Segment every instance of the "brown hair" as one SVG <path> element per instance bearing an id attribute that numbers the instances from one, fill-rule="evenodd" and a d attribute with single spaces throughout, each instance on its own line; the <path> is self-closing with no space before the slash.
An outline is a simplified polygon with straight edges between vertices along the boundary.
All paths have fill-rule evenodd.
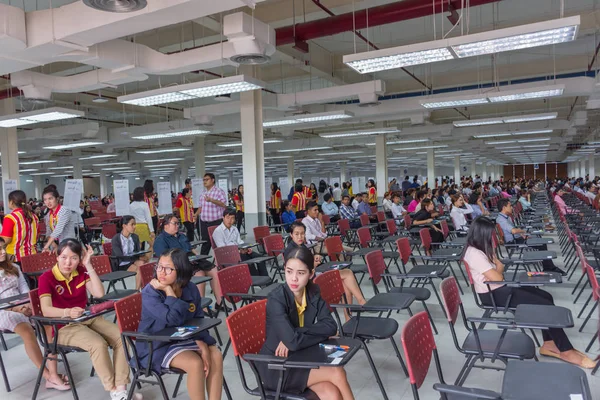
<path id="1" fill-rule="evenodd" d="M 7 253 L 4 261 L 0 263 L 0 270 L 5 272 L 5 274 L 10 275 L 19 276 L 19 271 L 17 267 L 12 263 L 12 260 L 11 256 Z M 5 248 L 5 244 L 4 240 L 0 240 L 0 244 L 1 248 Z"/>

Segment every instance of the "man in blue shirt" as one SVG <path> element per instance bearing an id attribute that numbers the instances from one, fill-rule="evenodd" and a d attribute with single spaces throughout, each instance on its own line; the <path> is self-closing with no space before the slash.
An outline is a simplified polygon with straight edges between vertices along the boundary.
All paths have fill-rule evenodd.
<path id="1" fill-rule="evenodd" d="M 336 222 L 339 218 L 339 211 L 338 207 L 333 201 L 333 197 L 328 193 L 324 195 L 324 202 L 321 207 L 322 207 L 322 213 L 330 217 L 331 222 Z"/>
<path id="2" fill-rule="evenodd" d="M 357 208 L 357 212 L 359 216 L 365 214 L 369 216 L 371 215 L 371 210 L 370 205 L 363 201 L 362 197 L 359 197 L 358 200 L 359 204 Z"/>
<path id="3" fill-rule="evenodd" d="M 360 217 L 359 216 L 354 208 L 350 206 L 350 197 L 346 195 L 342 197 L 342 205 L 340 209 L 340 214 L 341 218 L 350 220 L 350 224 L 351 228 L 355 229 L 361 227 L 360 221 L 356 220 Z"/>
<path id="4" fill-rule="evenodd" d="M 401 189 L 404 195 L 406 195 L 407 190 L 411 187 L 411 182 L 410 184 L 409 176 L 407 175 L 401 185 Z"/>
<path id="5" fill-rule="evenodd" d="M 522 244 L 526 243 L 526 237 L 527 233 L 525 230 L 515 227 L 510 217 L 513 212 L 513 206 L 508 199 L 503 198 L 498 201 L 497 206 L 500 211 L 497 217 L 496 221 L 502 230 L 504 235 L 505 244 Z M 555 266 L 551 259 L 542 260 L 543 270 L 547 272 L 556 272 L 561 274 L 562 276 L 566 276 L 566 272 Z M 545 245 L 535 247 L 542 251 L 547 251 L 547 245 Z"/>

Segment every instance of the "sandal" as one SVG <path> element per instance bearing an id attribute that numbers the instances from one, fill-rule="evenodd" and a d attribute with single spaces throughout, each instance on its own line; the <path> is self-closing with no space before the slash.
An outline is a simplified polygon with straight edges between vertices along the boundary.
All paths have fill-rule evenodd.
<path id="1" fill-rule="evenodd" d="M 592 360 L 586 355 L 577 350 L 573 349 L 582 356 L 582 360 L 578 363 L 573 363 L 567 360 L 562 359 L 559 353 L 554 352 L 540 347 L 539 351 L 540 355 L 556 358 L 564 362 L 579 366 L 585 369 L 592 369 L 596 366 L 596 362 Z"/>
<path id="2" fill-rule="evenodd" d="M 60 384 L 52 382 L 51 381 L 47 379 L 45 384 L 45 388 L 48 389 L 54 389 L 60 391 L 66 391 L 71 390 L 71 386 L 69 385 L 68 380 L 65 382 L 64 378 L 61 384 Z M 63 378 L 62 375 L 61 378 Z"/>

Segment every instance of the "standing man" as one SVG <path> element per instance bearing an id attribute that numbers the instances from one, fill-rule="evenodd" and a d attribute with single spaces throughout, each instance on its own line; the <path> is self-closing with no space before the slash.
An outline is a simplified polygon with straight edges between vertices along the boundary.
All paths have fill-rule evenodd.
<path id="1" fill-rule="evenodd" d="M 200 203 L 198 209 L 200 213 L 201 227 L 201 232 L 202 240 L 206 241 L 201 248 L 201 254 L 208 255 L 211 245 L 208 229 L 209 226 L 217 226 L 221 224 L 223 213 L 227 206 L 227 197 L 226 193 L 215 185 L 215 175 L 211 173 L 206 173 L 203 178 L 203 183 L 206 191 L 200 199 Z"/>
<path id="2" fill-rule="evenodd" d="M 338 182 L 334 183 L 334 188 L 332 192 L 333 200 L 335 204 L 339 207 L 341 206 L 342 191 L 339 186 L 340 186 Z"/>

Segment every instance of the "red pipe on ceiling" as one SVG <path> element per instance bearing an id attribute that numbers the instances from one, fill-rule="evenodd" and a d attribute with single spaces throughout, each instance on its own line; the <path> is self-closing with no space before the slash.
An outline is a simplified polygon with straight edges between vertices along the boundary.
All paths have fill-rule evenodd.
<path id="1" fill-rule="evenodd" d="M 406 0 L 380 6 L 339 15 L 276 29 L 276 45 L 280 46 L 330 36 L 349 31 L 364 29 L 368 27 L 378 26 L 432 15 L 434 6 L 432 0 Z M 436 13 L 459 10 L 461 6 L 461 0 L 434 0 Z M 502 0 L 470 0 L 470 7 L 477 6 L 498 2 Z"/>

